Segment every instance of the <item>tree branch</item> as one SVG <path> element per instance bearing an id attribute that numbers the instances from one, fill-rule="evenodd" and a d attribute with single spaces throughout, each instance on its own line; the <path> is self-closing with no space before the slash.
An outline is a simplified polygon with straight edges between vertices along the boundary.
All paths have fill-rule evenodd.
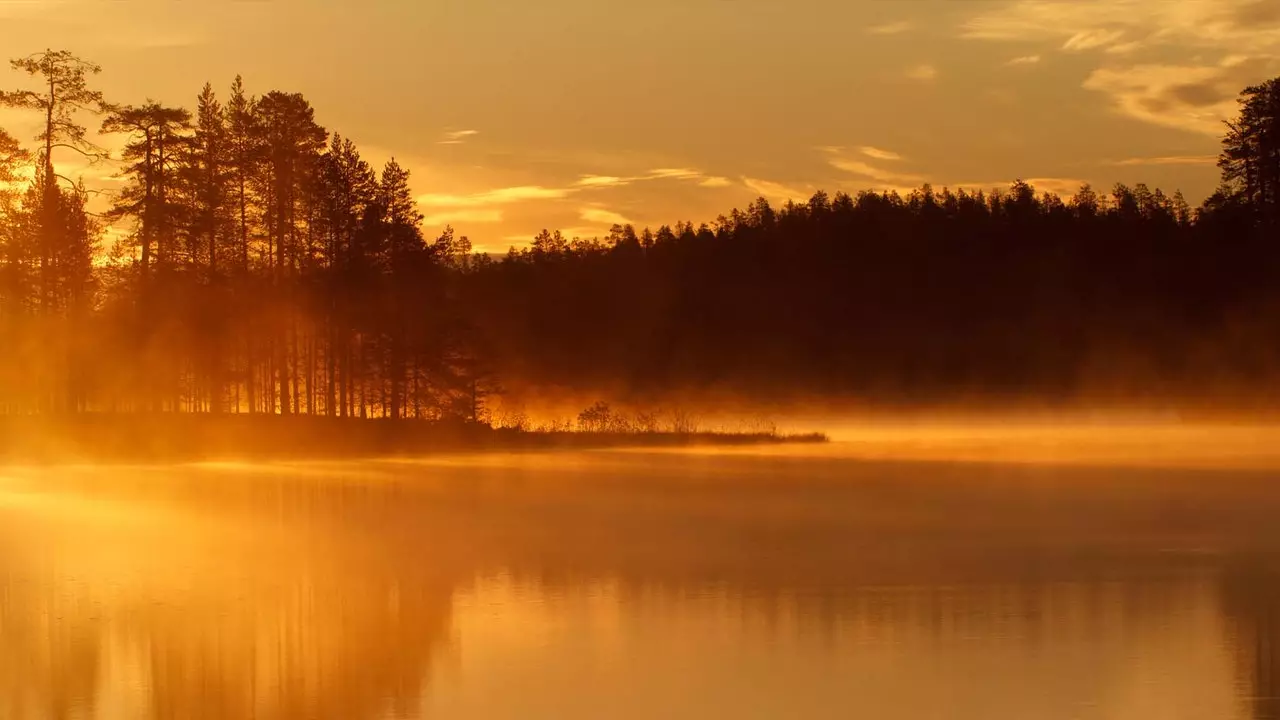
<path id="1" fill-rule="evenodd" d="M 92 151 L 83 149 L 74 145 L 65 143 L 54 143 L 50 147 L 69 149 L 74 151 L 91 160 L 91 164 L 95 164 L 102 161 L 111 159 L 108 151 L 95 147 Z"/>

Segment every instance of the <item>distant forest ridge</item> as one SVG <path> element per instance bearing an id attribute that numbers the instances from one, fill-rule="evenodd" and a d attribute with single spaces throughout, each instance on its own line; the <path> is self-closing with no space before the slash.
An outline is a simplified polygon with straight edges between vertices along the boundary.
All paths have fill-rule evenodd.
<path id="1" fill-rule="evenodd" d="M 542 231 L 528 247 L 497 256 L 476 252 L 451 230 L 426 239 L 406 171 L 393 160 L 375 171 L 350 140 L 321 126 L 303 95 L 278 91 L 251 96 L 238 77 L 223 94 L 206 84 L 191 108 L 115 104 L 92 87 L 99 67 L 62 50 L 13 60 L 17 89 L 0 92 L 0 106 L 28 111 L 43 121 L 39 136 L 22 143 L 0 129 L 0 211 L 0 411 L 13 414 L 87 412 L 225 412 L 494 421 L 521 414 L 521 404 L 560 393 L 633 404 L 725 394 L 746 398 L 828 397 L 876 404 L 1117 398 L 1204 399 L 1267 405 L 1280 398 L 1280 78 L 1243 90 L 1238 117 L 1224 127 L 1221 188 L 1198 207 L 1140 184 L 1058 197 L 1018 181 L 1006 190 L 837 193 L 776 207 L 763 199 L 704 224 L 682 222 L 649 230 L 617 225 L 606 237 L 583 239 Z M 55 157 L 103 154 L 87 140 L 90 123 L 125 140 L 119 186 L 104 217 L 87 209 L 91 190 L 60 171 Z M 127 230 L 129 241 L 102 248 L 106 224 Z"/>

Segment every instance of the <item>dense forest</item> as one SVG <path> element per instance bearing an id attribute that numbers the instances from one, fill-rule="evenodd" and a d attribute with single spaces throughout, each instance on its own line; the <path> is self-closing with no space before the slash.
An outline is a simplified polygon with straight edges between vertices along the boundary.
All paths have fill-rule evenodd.
<path id="1" fill-rule="evenodd" d="M 1098 192 L 1087 186 L 1065 199 L 1019 183 L 1000 191 L 826 194 L 776 208 L 763 199 L 706 224 L 677 223 L 652 230 L 616 226 L 606 238 L 570 239 L 549 231 L 501 259 L 478 253 L 452 231 L 426 239 L 405 171 L 394 160 L 375 170 L 347 137 L 323 128 L 303 95 L 277 91 L 251 96 L 237 77 L 224 94 L 205 84 L 192 110 L 156 104 L 118 105 L 92 88 L 99 67 L 60 50 L 12 61 L 24 89 L 0 92 L 0 106 L 29 110 L 44 128 L 29 144 L 0 130 L 0 405 L 7 414 L 150 411 L 487 420 L 486 396 L 503 391 L 516 398 L 565 392 L 628 400 L 721 392 L 757 398 L 827 396 L 882 404 L 1038 398 L 1048 402 L 1100 397 L 1275 400 L 1280 377 L 1280 78 L 1243 90 L 1239 117 L 1224 127 L 1221 188 L 1200 207 L 1141 185 Z M 121 183 L 104 214 L 92 211 L 95 190 L 61 172 L 55 160 L 71 152 L 116 165 Z M 111 159 L 90 141 L 89 126 L 124 138 L 124 153 Z M 106 243 L 107 227 L 127 232 L 127 241 Z"/>

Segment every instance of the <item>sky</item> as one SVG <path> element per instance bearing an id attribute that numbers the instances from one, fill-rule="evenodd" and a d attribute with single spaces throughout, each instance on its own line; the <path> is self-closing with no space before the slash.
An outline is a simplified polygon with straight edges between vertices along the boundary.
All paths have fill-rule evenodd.
<path id="1" fill-rule="evenodd" d="M 98 85 L 112 102 L 134 103 L 149 99 L 191 107 L 206 80 L 223 90 L 241 73 L 250 92 L 297 91 L 313 102 L 319 123 L 354 140 L 377 165 L 393 156 L 409 170 L 430 235 L 449 223 L 481 249 L 499 251 L 525 244 L 543 227 L 582 237 L 606 234 L 614 222 L 642 226 L 707 221 L 762 196 L 775 203 L 843 190 L 1006 186 L 1019 177 L 1042 189 L 1070 194 L 1083 181 L 1108 190 L 1116 181 L 1182 191 L 1196 204 L 1216 188 L 1219 138 L 1242 87 L 1280 74 L 1280 0 L 453 0 L 0 0 L 0 48 L 12 56 L 66 48 L 103 66 Z M 24 140 L 33 133 L 31 118 L 4 111 L 0 124 Z M 86 180 L 110 189 L 112 169 L 83 168 Z M 0 70 L 0 88 L 24 87 L 24 76 Z"/>

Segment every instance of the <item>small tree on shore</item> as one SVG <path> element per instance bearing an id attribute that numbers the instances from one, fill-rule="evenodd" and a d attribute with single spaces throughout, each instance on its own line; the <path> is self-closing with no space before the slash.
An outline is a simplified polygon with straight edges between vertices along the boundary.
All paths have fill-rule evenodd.
<path id="1" fill-rule="evenodd" d="M 608 404 L 603 401 L 599 401 L 578 414 L 578 427 L 581 432 L 606 432 L 612 429 L 614 418 L 613 412 Z"/>

